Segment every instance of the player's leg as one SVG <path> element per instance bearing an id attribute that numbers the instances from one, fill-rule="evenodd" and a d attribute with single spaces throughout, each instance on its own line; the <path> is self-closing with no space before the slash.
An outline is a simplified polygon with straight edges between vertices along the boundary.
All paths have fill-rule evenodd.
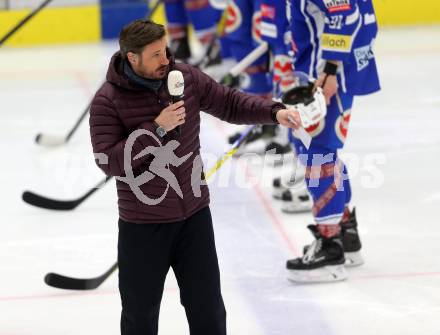
<path id="1" fill-rule="evenodd" d="M 294 143 L 295 141 L 292 132 L 288 132 L 288 137 L 290 144 L 295 155 L 295 159 L 292 165 L 292 169 L 281 176 L 274 179 L 273 182 L 273 194 L 274 198 L 281 200 L 281 210 L 286 213 L 290 214 L 308 212 L 312 210 L 313 202 L 311 195 L 308 190 L 305 181 L 305 174 L 306 170 L 304 165 L 298 160 Z"/>
<path id="2" fill-rule="evenodd" d="M 258 46 L 262 42 L 260 26 L 261 22 L 261 14 L 258 3 L 252 0 L 233 0 L 228 3 L 225 31 L 226 37 L 230 45 L 230 49 L 233 57 L 239 62 Z M 266 97 L 270 97 L 272 87 L 268 73 L 268 53 L 259 58 L 246 69 L 241 87 L 245 92 Z"/>
<path id="3" fill-rule="evenodd" d="M 326 118 L 316 125 L 307 130 L 313 137 L 312 144 L 308 150 L 298 141 L 294 141 L 300 160 L 306 167 L 306 180 L 308 189 L 313 199 L 313 213 L 316 225 L 310 227 L 315 239 L 313 243 L 305 248 L 303 257 L 287 261 L 287 267 L 290 271 L 291 280 L 308 282 L 315 281 L 332 281 L 346 279 L 347 275 L 343 266 L 345 262 L 343 242 L 347 240 L 343 238 L 341 226 L 355 216 L 346 209 L 346 205 L 351 199 L 351 190 L 346 167 L 338 157 L 337 150 L 343 146 L 347 132 L 349 117 L 353 98 L 340 92 L 333 99 L 328 109 Z M 344 229 L 345 234 L 349 229 Z M 354 227 L 350 227 L 352 233 Z"/>
<path id="4" fill-rule="evenodd" d="M 231 53 L 237 62 L 240 61 L 258 46 L 262 42 L 260 26 L 261 20 L 261 13 L 259 9 L 259 5 L 256 1 L 248 0 L 234 0 L 229 2 L 225 28 L 226 38 L 230 46 Z M 267 98 L 271 98 L 272 88 L 271 79 L 268 70 L 269 59 L 267 53 L 258 59 L 249 66 L 240 77 L 240 83 L 239 88 L 245 92 Z M 263 141 L 255 145 L 258 151 L 264 150 L 268 142 L 276 135 L 277 127 L 273 125 L 267 125 L 262 127 L 261 131 L 257 133 L 249 139 L 247 143 Z M 229 137 L 229 143 L 233 143 L 241 134 L 235 134 Z"/>
<path id="5" fill-rule="evenodd" d="M 288 90 L 294 83 L 292 59 L 293 54 L 291 34 L 288 24 L 286 10 L 286 1 L 260 0 L 261 20 L 261 36 L 262 40 L 268 43 L 271 51 L 271 63 L 270 73 L 272 80 L 272 95 L 274 99 L 280 99 L 282 94 Z M 278 127 L 277 134 L 267 146 L 266 151 L 273 149 L 280 153 L 287 153 L 291 151 L 291 147 L 288 140 L 286 129 Z"/>
<path id="6" fill-rule="evenodd" d="M 223 11 L 212 7 L 209 0 L 185 0 L 184 3 L 187 17 L 189 21 L 193 26 L 196 37 L 202 46 L 205 57 L 202 61 L 201 67 L 203 68 L 215 65 L 220 64 L 222 60 L 222 49 L 221 42 L 217 35 L 218 27 Z"/>
<path id="7" fill-rule="evenodd" d="M 287 262 L 287 267 L 290 271 L 290 280 L 302 282 L 319 282 L 341 280 L 346 279 L 347 275 L 343 266 L 345 261 L 340 225 L 339 224 L 343 216 L 345 201 L 345 195 L 343 187 L 341 162 L 337 158 L 336 151 L 317 146 L 311 146 L 309 150 L 301 153 L 300 158 L 306 167 L 306 182 L 313 199 L 313 213 L 316 224 L 312 229 L 315 239 L 305 250 L 304 255 L 300 258 L 294 259 Z"/>
<path id="8" fill-rule="evenodd" d="M 191 56 L 191 52 L 189 44 L 188 35 L 188 21 L 183 0 L 164 0 L 165 13 L 167 22 L 167 30 L 169 38 L 170 49 L 174 56 L 179 61 L 187 62 Z"/>

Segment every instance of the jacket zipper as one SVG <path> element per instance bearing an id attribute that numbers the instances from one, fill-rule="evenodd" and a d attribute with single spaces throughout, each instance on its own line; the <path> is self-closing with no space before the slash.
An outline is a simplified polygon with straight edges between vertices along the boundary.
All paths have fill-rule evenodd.
<path id="1" fill-rule="evenodd" d="M 176 193 L 176 195 L 179 197 L 179 201 L 181 209 L 183 216 L 183 220 L 185 220 L 187 215 L 186 211 L 185 200 L 183 199 Z M 159 104 L 165 107 L 168 107 L 162 103 L 163 101 L 159 93 L 160 92 L 155 92 L 156 97 Z M 180 182 L 181 178 L 181 176 L 178 167 L 176 167 L 175 172 L 177 176 L 177 180 Z M 182 192 L 183 196 L 186 196 L 183 194 Z M 180 184 L 179 183 L 179 186 L 180 188 Z M 171 170 L 171 165 L 170 168 Z M 183 190 L 182 191 L 183 193 Z"/>

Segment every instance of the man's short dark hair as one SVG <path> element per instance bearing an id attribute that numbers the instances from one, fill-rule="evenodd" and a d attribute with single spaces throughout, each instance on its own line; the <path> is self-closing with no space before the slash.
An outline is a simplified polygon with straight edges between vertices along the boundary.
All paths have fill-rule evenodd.
<path id="1" fill-rule="evenodd" d="M 119 39 L 120 52 L 122 57 L 126 59 L 128 52 L 132 52 L 136 54 L 141 54 L 145 46 L 163 38 L 166 34 L 164 26 L 156 23 L 149 20 L 143 20 L 139 19 L 130 23 L 123 28 L 120 34 Z"/>

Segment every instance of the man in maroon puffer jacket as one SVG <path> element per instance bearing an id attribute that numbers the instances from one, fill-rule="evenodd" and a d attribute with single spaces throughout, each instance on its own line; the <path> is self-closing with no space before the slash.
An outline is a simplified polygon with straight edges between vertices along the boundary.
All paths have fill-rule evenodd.
<path id="1" fill-rule="evenodd" d="M 98 90 L 91 107 L 90 126 L 92 144 L 98 166 L 109 176 L 117 176 L 117 184 L 119 211 L 119 238 L 118 243 L 119 287 L 122 301 L 121 330 L 122 335 L 157 335 L 159 311 L 167 271 L 172 267 L 180 287 L 181 303 L 185 308 L 191 335 L 226 335 L 226 314 L 220 290 L 220 278 L 210 211 L 207 185 L 200 186 L 198 191 L 194 189 L 194 171 L 200 151 L 200 110 L 204 111 L 225 121 L 238 124 L 270 124 L 277 123 L 296 128 L 300 123 L 297 111 L 285 109 L 284 105 L 241 93 L 222 86 L 198 70 L 186 64 L 175 64 L 166 47 L 167 43 L 163 26 L 146 20 L 138 20 L 124 27 L 120 35 L 120 51 L 113 56 L 108 70 L 106 83 Z M 170 70 L 182 71 L 185 83 L 183 100 L 172 104 L 165 82 Z M 168 161 L 160 162 L 160 158 L 168 155 Z M 143 185 L 139 181 L 139 176 L 144 178 Z"/>

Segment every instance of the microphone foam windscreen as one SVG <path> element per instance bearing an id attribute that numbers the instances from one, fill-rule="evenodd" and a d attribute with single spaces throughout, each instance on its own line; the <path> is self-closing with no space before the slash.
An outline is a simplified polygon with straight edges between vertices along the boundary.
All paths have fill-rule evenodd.
<path id="1" fill-rule="evenodd" d="M 171 96 L 180 96 L 183 94 L 184 90 L 184 80 L 182 72 L 181 72 L 177 70 L 174 70 L 169 73 L 167 82 L 168 90 Z"/>

